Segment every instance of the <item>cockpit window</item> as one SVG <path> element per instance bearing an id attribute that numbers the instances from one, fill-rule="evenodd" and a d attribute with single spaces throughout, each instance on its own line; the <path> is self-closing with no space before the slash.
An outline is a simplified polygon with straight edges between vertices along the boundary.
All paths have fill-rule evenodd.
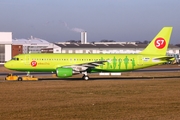
<path id="1" fill-rule="evenodd" d="M 12 60 L 19 61 L 19 58 L 12 58 Z"/>

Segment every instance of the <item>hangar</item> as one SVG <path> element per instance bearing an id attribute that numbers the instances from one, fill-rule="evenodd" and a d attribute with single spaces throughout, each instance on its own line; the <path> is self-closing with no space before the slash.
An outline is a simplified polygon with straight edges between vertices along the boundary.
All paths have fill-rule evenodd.
<path id="1" fill-rule="evenodd" d="M 138 53 L 144 49 L 148 44 L 141 44 L 134 42 L 103 42 L 83 43 L 75 43 L 65 42 L 51 43 L 45 40 L 37 38 L 32 37 L 28 39 L 12 39 L 12 32 L 0 32 L 0 64 L 4 64 L 6 61 L 10 60 L 13 56 L 24 53 L 82 53 L 93 54 L 100 53 L 104 54 L 111 53 L 115 53 L 119 54 L 128 53 L 133 54 Z M 168 48 L 167 54 L 171 56 L 174 56 L 179 59 L 180 51 L 180 47 L 173 45 L 170 44 Z"/>
<path id="2" fill-rule="evenodd" d="M 75 43 L 55 43 L 54 46 L 55 47 L 43 49 L 40 51 L 43 53 L 104 53 L 102 54 L 111 53 L 129 53 L 131 54 L 138 53 L 144 49 L 148 44 L 139 44 L 135 42 L 117 42 L 107 43 L 100 42 L 96 43 L 83 44 Z M 170 44 L 168 48 L 167 54 L 179 54 L 180 52 L 180 47 L 173 45 Z"/>
<path id="3" fill-rule="evenodd" d="M 6 63 L 4 62 L 7 61 L 11 59 L 12 51 L 11 47 L 12 43 L 12 32 L 0 32 L 0 64 Z"/>
<path id="4" fill-rule="evenodd" d="M 73 43 L 66 43 L 68 42 L 61 43 L 59 42 L 54 44 L 54 47 L 50 48 L 41 49 L 41 53 L 79 53 L 94 54 L 98 53 L 105 54 L 110 53 L 121 54 L 126 53 L 133 54 L 141 52 L 148 44 L 139 44 L 135 42 L 110 42 L 106 43 L 106 42 L 89 43 L 85 44 Z M 170 44 L 168 48 L 167 55 L 171 56 L 176 57 L 176 58 L 179 63 L 180 47 L 173 45 Z"/>
<path id="5" fill-rule="evenodd" d="M 0 32 L 0 64 L 4 64 L 6 61 L 10 60 L 13 56 L 24 53 L 40 53 L 42 48 L 46 48 L 52 46 L 53 44 L 54 43 L 50 43 L 44 40 L 38 38 L 34 38 L 32 37 L 28 39 L 12 39 L 12 32 Z"/>

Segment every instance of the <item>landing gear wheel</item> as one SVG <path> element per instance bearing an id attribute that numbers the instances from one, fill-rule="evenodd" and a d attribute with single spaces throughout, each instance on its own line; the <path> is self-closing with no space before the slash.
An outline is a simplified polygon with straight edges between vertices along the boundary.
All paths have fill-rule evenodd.
<path id="1" fill-rule="evenodd" d="M 22 77 L 18 77 L 18 81 L 22 81 Z"/>
<path id="2" fill-rule="evenodd" d="M 88 79 L 89 81 L 89 76 L 85 75 L 82 77 L 82 78 L 87 81 Z"/>

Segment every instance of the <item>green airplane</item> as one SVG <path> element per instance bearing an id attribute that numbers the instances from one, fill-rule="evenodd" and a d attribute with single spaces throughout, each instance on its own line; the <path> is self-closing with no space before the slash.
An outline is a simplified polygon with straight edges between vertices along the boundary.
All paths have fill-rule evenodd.
<path id="1" fill-rule="evenodd" d="M 135 70 L 157 65 L 168 62 L 169 61 L 173 59 L 173 57 L 166 56 L 166 53 L 170 39 L 170 38 L 172 31 L 172 27 L 164 27 L 155 37 L 147 47 L 141 52 L 137 54 L 71 54 L 53 53 L 49 53 L 27 54 L 20 54 L 14 57 L 9 61 L 6 62 L 4 66 L 10 70 L 23 71 L 30 73 L 31 72 L 51 72 L 56 73 L 57 77 L 61 78 L 65 78 L 70 77 L 77 73 L 83 75 L 82 79 L 87 80 L 89 79 L 88 73 L 107 72 L 122 72 Z"/>

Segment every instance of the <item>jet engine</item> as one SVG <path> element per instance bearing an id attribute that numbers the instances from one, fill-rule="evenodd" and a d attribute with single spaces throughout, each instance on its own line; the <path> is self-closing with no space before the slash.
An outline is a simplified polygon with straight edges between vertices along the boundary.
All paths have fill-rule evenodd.
<path id="1" fill-rule="evenodd" d="M 57 67 L 56 72 L 57 77 L 61 78 L 65 78 L 70 77 L 73 75 L 73 69 L 71 68 L 58 68 Z"/>

